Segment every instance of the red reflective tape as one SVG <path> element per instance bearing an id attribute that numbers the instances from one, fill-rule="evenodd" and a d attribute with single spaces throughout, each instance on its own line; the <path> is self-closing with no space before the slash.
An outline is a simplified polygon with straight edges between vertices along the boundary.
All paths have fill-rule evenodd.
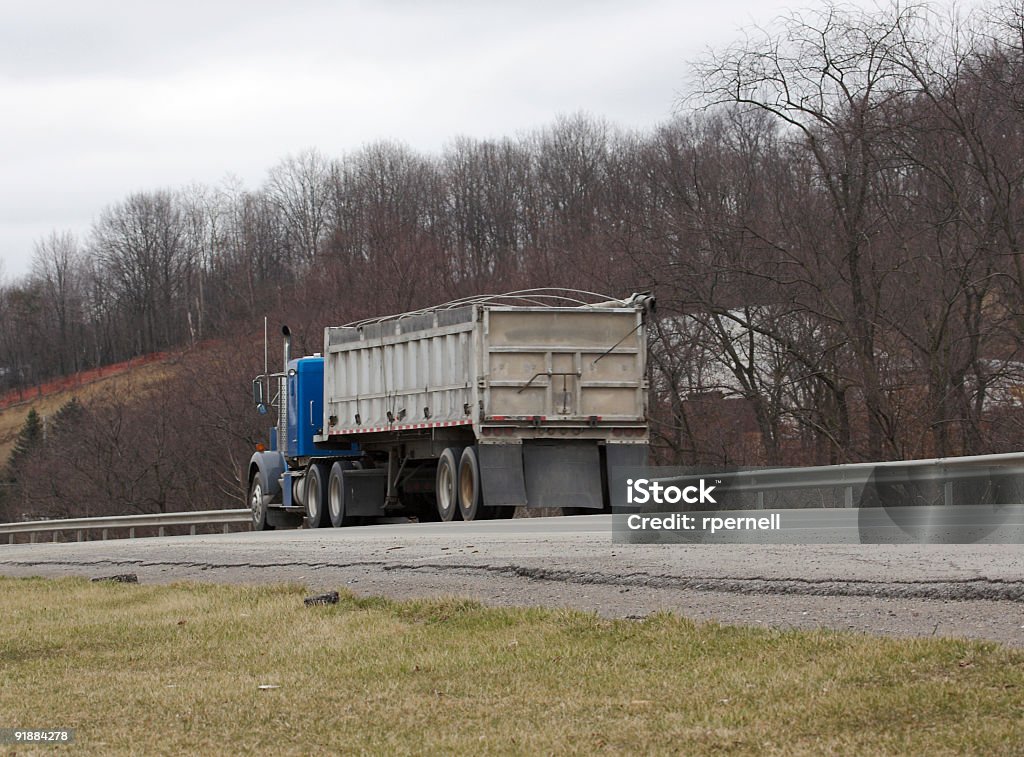
<path id="1" fill-rule="evenodd" d="M 390 431 L 411 430 L 468 425 L 472 425 L 473 421 L 470 419 L 459 421 L 450 421 L 427 423 L 405 424 L 381 427 L 360 427 L 343 429 L 339 429 L 332 427 L 329 430 L 332 435 L 345 435 L 354 434 L 377 433 Z"/>

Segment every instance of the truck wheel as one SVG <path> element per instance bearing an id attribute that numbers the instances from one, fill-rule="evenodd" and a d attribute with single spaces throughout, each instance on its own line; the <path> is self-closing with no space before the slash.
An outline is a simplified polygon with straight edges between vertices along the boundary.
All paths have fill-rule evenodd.
<path id="1" fill-rule="evenodd" d="M 482 490 L 480 476 L 480 468 L 475 448 L 471 446 L 464 449 L 459 463 L 458 486 L 458 498 L 459 508 L 462 518 L 466 521 L 489 519 L 490 515 L 489 509 L 483 504 Z"/>
<path id="2" fill-rule="evenodd" d="M 329 515 L 331 525 L 335 528 L 354 525 L 356 518 L 346 514 L 345 497 L 345 471 L 354 469 L 358 465 L 347 461 L 339 461 L 334 463 L 331 469 L 329 478 L 327 499 Z"/>
<path id="3" fill-rule="evenodd" d="M 328 516 L 326 504 L 327 500 L 327 485 L 326 466 L 322 464 L 312 463 L 307 470 L 305 478 L 304 493 L 307 525 L 311 528 L 319 528 L 326 527 L 330 522 Z"/>
<path id="4" fill-rule="evenodd" d="M 250 486 L 249 500 L 252 513 L 252 520 L 253 530 L 258 531 L 263 531 L 274 530 L 273 526 L 269 524 L 267 517 L 267 507 L 264 501 L 263 489 L 259 474 L 254 476 Z"/>
<path id="5" fill-rule="evenodd" d="M 442 521 L 449 522 L 458 519 L 460 515 L 460 509 L 458 499 L 458 465 L 455 450 L 451 448 L 446 448 L 439 458 L 435 485 L 437 513 Z"/>

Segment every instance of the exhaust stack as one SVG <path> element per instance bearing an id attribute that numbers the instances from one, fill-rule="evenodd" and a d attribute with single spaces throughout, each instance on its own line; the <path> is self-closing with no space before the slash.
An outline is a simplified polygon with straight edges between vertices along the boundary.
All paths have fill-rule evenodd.
<path id="1" fill-rule="evenodd" d="M 283 343 L 283 366 L 278 395 L 278 427 L 277 436 L 278 448 L 287 458 L 288 452 L 288 403 L 287 394 L 288 368 L 291 357 L 291 333 L 288 325 L 282 325 Z"/>

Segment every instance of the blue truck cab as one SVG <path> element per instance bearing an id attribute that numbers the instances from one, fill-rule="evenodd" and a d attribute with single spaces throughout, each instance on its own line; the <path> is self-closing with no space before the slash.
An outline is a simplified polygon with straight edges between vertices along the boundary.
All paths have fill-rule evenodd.
<path id="1" fill-rule="evenodd" d="M 310 464 L 322 460 L 356 457 L 360 454 L 357 445 L 349 444 L 338 447 L 322 447 L 315 444 L 312 437 L 322 433 L 324 382 L 324 360 L 320 355 L 293 359 L 289 363 L 286 378 L 287 405 L 286 418 L 286 443 L 284 453 L 286 465 L 282 483 L 282 507 L 303 507 L 302 481 Z"/>
<path id="2" fill-rule="evenodd" d="M 313 436 L 322 432 L 324 359 L 320 356 L 298 358 L 291 361 L 288 367 L 286 380 L 287 402 L 287 440 L 286 449 L 288 458 L 303 458 L 321 455 L 326 456 L 349 451 L 348 446 L 343 450 L 321 450 L 314 445 Z"/>
<path id="3" fill-rule="evenodd" d="M 312 466 L 340 460 L 354 460 L 362 454 L 356 444 L 318 446 L 312 439 L 322 432 L 324 392 L 324 361 L 321 355 L 287 360 L 285 373 L 258 376 L 254 381 L 254 395 L 261 413 L 267 413 L 271 405 L 277 409 L 278 425 L 270 430 L 269 448 L 257 450 L 251 457 L 248 469 L 249 503 L 253 511 L 255 524 L 267 528 L 296 525 L 297 520 L 300 524 L 304 511 L 304 479 Z M 278 380 L 278 395 L 268 403 L 264 401 L 263 387 L 273 379 Z"/>

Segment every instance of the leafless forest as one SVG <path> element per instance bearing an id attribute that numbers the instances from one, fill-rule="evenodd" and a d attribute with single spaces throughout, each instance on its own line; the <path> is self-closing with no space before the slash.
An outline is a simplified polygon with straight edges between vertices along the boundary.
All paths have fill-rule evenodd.
<path id="1" fill-rule="evenodd" d="M 620 295 L 651 289 L 659 296 L 652 343 L 652 434 L 659 459 L 686 463 L 811 464 L 995 452 L 1024 445 L 1024 2 L 1004 0 L 955 19 L 936 6 L 896 6 L 872 14 L 833 6 L 797 13 L 681 70 L 678 117 L 653 131 L 629 134 L 591 115 L 569 115 L 536 132 L 494 141 L 455 139 L 440 154 L 424 155 L 394 143 L 378 143 L 338 158 L 310 151 L 281 160 L 255 191 L 231 185 L 149 191 L 102 210 L 84 239 L 57 232 L 37 244 L 32 274 L 0 289 L 0 383 L 7 389 L 154 351 L 186 348 L 179 373 L 156 390 L 75 409 L 41 442 L 23 444 L 9 470 L 8 511 L 48 513 L 130 511 L 239 505 L 239 471 L 262 430 L 248 403 L 248 379 L 262 368 L 262 317 L 292 325 L 301 352 L 320 350 L 323 326 L 430 304 L 473 293 L 556 285 Z"/>

